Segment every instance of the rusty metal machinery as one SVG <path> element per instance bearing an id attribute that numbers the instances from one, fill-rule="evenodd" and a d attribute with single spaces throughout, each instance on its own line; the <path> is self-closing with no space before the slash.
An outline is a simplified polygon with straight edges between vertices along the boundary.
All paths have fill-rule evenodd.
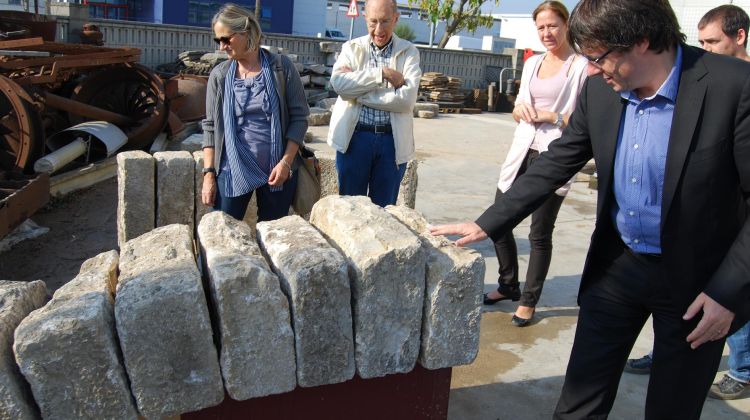
<path id="1" fill-rule="evenodd" d="M 18 85 L 8 78 L 0 76 L 0 169 L 16 172 L 30 172 L 34 161 L 43 155 L 44 149 L 44 133 L 40 117 L 30 96 Z"/>

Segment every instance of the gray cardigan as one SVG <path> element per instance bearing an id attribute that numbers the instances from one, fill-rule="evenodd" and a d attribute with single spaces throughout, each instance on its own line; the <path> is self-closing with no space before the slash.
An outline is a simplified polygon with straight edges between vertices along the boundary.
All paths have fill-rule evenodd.
<path id="1" fill-rule="evenodd" d="M 275 87 L 280 101 L 281 127 L 283 137 L 282 154 L 285 149 L 289 139 L 302 146 L 308 126 L 307 117 L 310 113 L 304 90 L 298 73 L 292 62 L 287 57 L 276 54 L 268 53 L 271 60 L 271 67 L 275 77 Z M 202 148 L 214 147 L 214 165 L 218 175 L 224 140 L 224 131 L 222 114 L 223 104 L 224 85 L 230 63 L 228 60 L 217 65 L 210 73 L 206 96 L 206 117 L 201 123 L 203 134 Z M 299 156 L 294 163 L 293 168 L 297 168 L 300 162 Z"/>

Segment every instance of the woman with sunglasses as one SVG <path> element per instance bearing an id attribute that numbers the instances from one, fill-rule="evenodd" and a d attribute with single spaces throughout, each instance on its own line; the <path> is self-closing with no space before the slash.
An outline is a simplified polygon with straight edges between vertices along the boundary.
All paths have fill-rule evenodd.
<path id="1" fill-rule="evenodd" d="M 536 8 L 532 15 L 541 41 L 547 51 L 543 54 L 530 57 L 524 65 L 520 87 L 512 114 L 518 124 L 510 150 L 502 167 L 496 196 L 500 196 L 510 189 L 514 180 L 524 172 L 541 153 L 546 151 L 550 143 L 560 137 L 574 108 L 576 99 L 586 77 L 587 60 L 574 52 L 567 38 L 567 23 L 569 14 L 565 6 L 557 1 L 545 1 Z M 520 327 L 529 325 L 533 317 L 551 261 L 552 235 L 555 221 L 563 200 L 570 186 L 568 182 L 547 199 L 532 215 L 529 238 L 530 254 L 524 289 L 522 294 L 519 285 L 517 248 L 512 231 L 508 232 L 494 243 L 499 265 L 499 288 L 484 295 L 484 304 L 490 305 L 503 300 L 521 301 L 512 319 L 513 324 Z"/>
<path id="2" fill-rule="evenodd" d="M 210 74 L 206 98 L 206 118 L 202 121 L 204 158 L 202 200 L 204 204 L 225 212 L 241 221 L 254 191 L 257 195 L 258 221 L 274 220 L 287 215 L 296 189 L 296 169 L 299 165 L 298 151 L 308 127 L 307 118 L 309 111 L 303 87 L 298 73 L 289 59 L 260 48 L 261 29 L 252 11 L 228 3 L 212 18 L 212 26 L 219 49 L 227 53 L 229 60 L 217 65 Z"/>

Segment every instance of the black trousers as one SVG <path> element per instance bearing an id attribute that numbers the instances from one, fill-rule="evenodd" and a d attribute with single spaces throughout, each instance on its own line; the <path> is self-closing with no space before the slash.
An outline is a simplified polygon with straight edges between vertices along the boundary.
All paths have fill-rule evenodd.
<path id="1" fill-rule="evenodd" d="M 589 264 L 589 283 L 580 295 L 580 310 L 574 342 L 562 392 L 554 415 L 554 419 L 605 419 L 613 404 L 624 365 L 635 341 L 649 315 L 653 314 L 654 340 L 653 365 L 651 371 L 645 407 L 645 419 L 698 419 L 721 358 L 725 340 L 707 342 L 693 351 L 686 341 L 687 335 L 695 328 L 700 316 L 690 321 L 681 320 L 687 308 L 674 302 L 664 275 L 660 258 L 633 253 L 616 237 L 618 251 L 605 257 L 592 255 Z"/>
<path id="2" fill-rule="evenodd" d="M 564 197 L 553 193 L 532 215 L 529 237 L 530 251 L 529 261 L 524 288 L 520 300 L 520 306 L 535 307 L 540 298 L 545 280 L 549 270 L 552 254 L 552 236 L 556 219 L 563 201 Z M 520 288 L 518 271 L 518 251 L 512 230 L 507 232 L 494 243 L 495 250 L 499 266 L 498 291 L 505 296 L 515 293 Z M 539 152 L 530 149 L 519 171 L 517 177 L 523 174 L 531 163 L 539 156 Z M 496 202 L 503 194 L 498 188 L 495 198 Z"/>

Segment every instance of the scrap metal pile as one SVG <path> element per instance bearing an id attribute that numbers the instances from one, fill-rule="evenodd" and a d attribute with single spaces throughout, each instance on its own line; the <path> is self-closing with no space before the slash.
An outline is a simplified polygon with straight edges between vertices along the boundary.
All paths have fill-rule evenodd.
<path id="1" fill-rule="evenodd" d="M 180 76 L 164 81 L 150 69 L 138 64 L 141 52 L 136 48 L 108 48 L 95 45 L 52 42 L 27 31 L 5 32 L 0 29 L 0 116 L 0 238 L 9 232 L 49 200 L 49 173 L 76 168 L 105 159 L 118 151 L 148 148 L 165 128 L 173 136 L 184 128 L 184 122 L 199 120 L 205 115 L 204 103 L 206 79 L 195 76 Z M 44 197 L 24 197 L 24 179 L 27 185 L 37 182 L 46 185 L 34 191 L 44 191 Z"/>

